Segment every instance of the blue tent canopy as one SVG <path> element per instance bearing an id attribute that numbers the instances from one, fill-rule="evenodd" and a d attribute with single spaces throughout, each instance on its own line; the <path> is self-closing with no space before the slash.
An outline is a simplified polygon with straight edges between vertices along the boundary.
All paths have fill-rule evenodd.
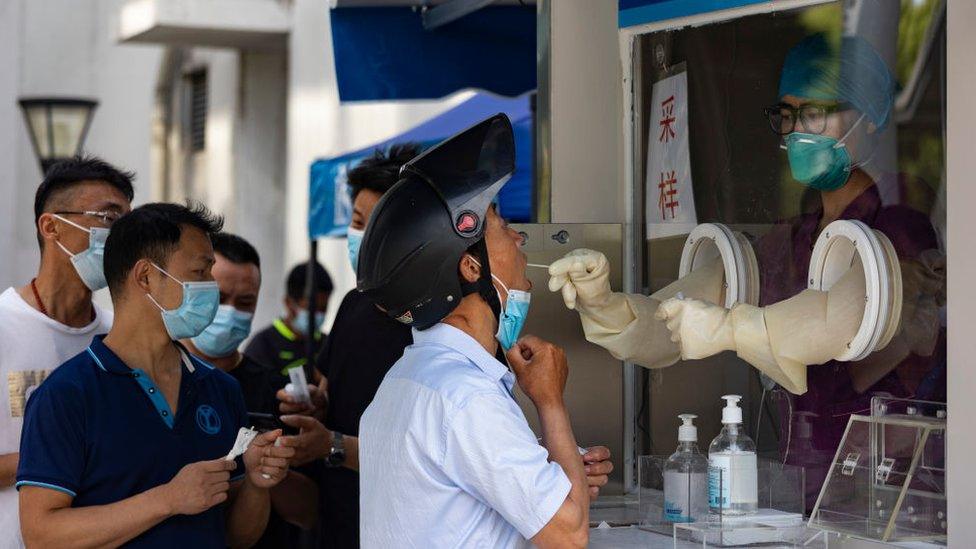
<path id="1" fill-rule="evenodd" d="M 515 98 L 505 98 L 480 92 L 463 103 L 423 123 L 404 133 L 362 149 L 331 158 L 315 160 L 310 169 L 309 238 L 328 236 L 345 236 L 347 227 L 351 219 L 351 200 L 346 179 L 346 172 L 376 150 L 386 150 L 394 143 L 411 141 L 430 146 L 498 112 L 508 114 L 513 124 L 516 148 L 516 169 L 512 177 L 499 194 L 498 205 L 501 215 L 510 221 L 525 222 L 531 221 L 533 140 L 532 117 L 528 94 Z"/>

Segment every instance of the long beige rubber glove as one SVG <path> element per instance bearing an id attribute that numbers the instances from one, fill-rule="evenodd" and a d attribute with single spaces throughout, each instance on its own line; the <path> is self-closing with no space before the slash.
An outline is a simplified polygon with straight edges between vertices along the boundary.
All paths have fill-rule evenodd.
<path id="1" fill-rule="evenodd" d="M 579 312 L 586 340 L 606 348 L 617 359 L 629 361 L 648 368 L 659 368 L 672 365 L 680 359 L 680 350 L 677 344 L 671 341 L 671 333 L 662 321 L 653 316 L 663 301 L 680 293 L 685 296 L 715 303 L 722 302 L 724 273 L 721 261 L 717 259 L 650 296 L 612 292 L 609 280 L 610 268 L 604 253 L 578 248 L 550 266 L 549 290 L 561 292 L 566 306 Z"/>
<path id="2" fill-rule="evenodd" d="M 763 308 L 740 304 L 729 310 L 693 299 L 671 299 L 663 302 L 655 316 L 666 324 L 672 335 L 672 341 L 680 345 L 682 359 L 702 359 L 727 350 L 736 351 L 739 357 L 748 362 L 792 393 L 801 394 L 807 391 L 806 366 L 822 364 L 840 355 L 857 332 L 864 314 L 864 272 L 852 268 L 828 292 L 807 290 L 791 298 Z"/>

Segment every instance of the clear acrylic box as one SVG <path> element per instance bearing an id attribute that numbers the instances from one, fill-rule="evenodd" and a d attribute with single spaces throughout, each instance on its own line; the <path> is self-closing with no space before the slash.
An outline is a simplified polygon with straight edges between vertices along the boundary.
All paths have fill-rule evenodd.
<path id="1" fill-rule="evenodd" d="M 671 535 L 673 531 L 673 522 L 667 521 L 665 513 L 664 490 L 664 466 L 669 456 L 638 456 L 638 482 L 639 486 L 638 499 L 639 518 L 638 527 L 647 530 L 667 535 Z M 707 505 L 702 514 L 702 519 L 707 518 Z"/>
<path id="2" fill-rule="evenodd" d="M 946 404 L 900 399 L 875 397 L 872 402 L 872 416 L 855 415 L 851 417 L 809 522 L 811 528 L 885 542 L 930 541 L 946 541 L 947 511 L 945 486 L 946 476 L 945 460 L 946 420 Z"/>
<path id="3" fill-rule="evenodd" d="M 710 513 L 707 508 L 693 514 L 694 522 L 671 522 L 666 519 L 663 486 L 663 472 L 667 456 L 642 456 L 638 458 L 639 494 L 639 528 L 673 536 L 676 541 L 689 541 L 707 546 L 732 547 L 776 542 L 777 546 L 799 546 L 809 541 L 817 533 L 808 531 L 803 518 L 804 504 L 804 472 L 802 468 L 783 464 L 773 460 L 757 459 L 758 513 L 734 516 L 720 513 Z M 721 487 L 725 482 L 721 469 L 709 468 L 709 474 L 716 476 Z"/>

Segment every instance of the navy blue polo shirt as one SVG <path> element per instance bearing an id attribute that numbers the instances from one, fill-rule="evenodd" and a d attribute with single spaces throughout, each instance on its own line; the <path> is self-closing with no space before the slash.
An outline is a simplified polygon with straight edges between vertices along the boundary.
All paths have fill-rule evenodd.
<path id="1" fill-rule="evenodd" d="M 119 501 L 170 481 L 184 465 L 219 458 L 231 451 L 239 428 L 246 424 L 246 410 L 240 387 L 234 378 L 180 349 L 183 361 L 178 404 L 174 414 L 145 371 L 130 368 L 96 336 L 89 348 L 58 367 L 31 395 L 25 411 L 16 486 L 40 486 L 72 495 L 72 507 L 107 504 Z M 224 505 L 218 505 L 200 514 L 172 516 L 131 541 L 130 545 L 144 547 L 171 547 L 188 544 L 194 547 L 226 548 Z M 243 478 L 244 467 L 241 457 L 231 478 Z"/>

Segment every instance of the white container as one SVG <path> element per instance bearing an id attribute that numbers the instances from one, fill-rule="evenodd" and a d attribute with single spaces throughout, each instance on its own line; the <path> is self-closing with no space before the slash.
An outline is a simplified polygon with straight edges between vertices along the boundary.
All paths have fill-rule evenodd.
<path id="1" fill-rule="evenodd" d="M 722 397 L 728 404 L 723 410 L 723 429 L 709 446 L 709 463 L 710 467 L 708 484 L 709 508 L 712 513 L 723 515 L 738 515 L 755 513 L 758 508 L 757 467 L 756 447 L 754 443 L 742 430 L 742 410 L 738 406 L 741 395 L 727 395 Z"/>
<path id="2" fill-rule="evenodd" d="M 679 445 L 676 451 L 666 460 L 664 468 L 664 521 L 674 523 L 692 522 L 704 519 L 708 513 L 708 460 L 698 451 L 697 440 L 697 430 L 692 421 L 698 416 L 690 414 L 682 414 L 678 416 L 682 421 L 678 435 Z"/>

